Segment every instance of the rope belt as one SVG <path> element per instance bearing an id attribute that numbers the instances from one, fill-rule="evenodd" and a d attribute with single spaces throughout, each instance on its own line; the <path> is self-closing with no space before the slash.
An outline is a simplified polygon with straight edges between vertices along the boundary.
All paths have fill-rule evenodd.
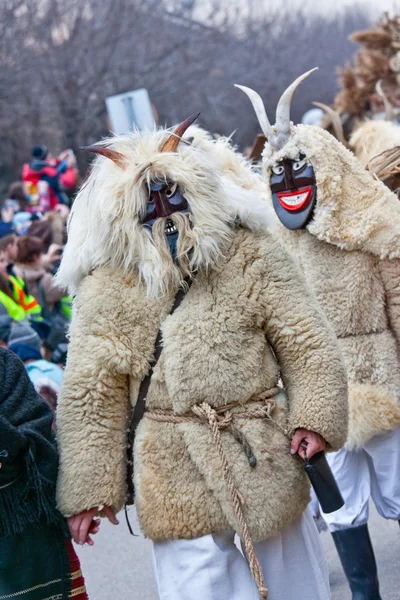
<path id="1" fill-rule="evenodd" d="M 204 424 L 209 426 L 221 463 L 225 482 L 227 486 L 234 510 L 235 516 L 239 524 L 247 555 L 252 576 L 258 588 L 260 598 L 264 600 L 268 598 L 268 590 L 265 584 L 261 567 L 255 553 L 253 541 L 243 511 L 244 499 L 236 487 L 228 461 L 222 445 L 221 430 L 228 430 L 242 447 L 251 467 L 256 466 L 257 461 L 251 448 L 243 433 L 234 425 L 233 421 L 240 418 L 253 419 L 267 419 L 272 421 L 282 430 L 287 433 L 270 415 L 276 405 L 273 399 L 281 390 L 276 387 L 251 398 L 245 405 L 238 403 L 233 403 L 217 408 L 213 408 L 206 402 L 193 406 L 189 412 L 181 415 L 175 415 L 172 410 L 153 409 L 146 411 L 145 417 L 158 422 L 175 423 L 182 423 L 191 422 Z M 265 403 L 261 406 L 246 409 L 246 406 L 251 403 Z M 239 407 L 243 409 L 233 412 L 231 410 Z"/>

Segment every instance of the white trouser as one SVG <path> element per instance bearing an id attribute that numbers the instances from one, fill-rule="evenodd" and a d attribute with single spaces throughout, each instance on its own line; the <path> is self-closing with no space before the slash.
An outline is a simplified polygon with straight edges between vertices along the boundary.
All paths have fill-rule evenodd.
<path id="1" fill-rule="evenodd" d="M 216 534 L 212 534 L 189 540 L 178 540 L 153 542 L 153 565 L 160 600 L 259 600 L 257 588 L 251 576 L 248 563 L 234 543 L 234 531 L 226 531 Z M 255 544 L 255 550 L 263 572 L 266 585 L 269 590 L 268 600 L 330 600 L 327 563 L 318 533 L 308 509 L 302 517 L 273 537 Z"/>
<path id="2" fill-rule="evenodd" d="M 349 451 L 342 449 L 335 453 L 328 453 L 327 458 L 346 504 L 340 509 L 330 514 L 321 513 L 331 531 L 335 531 L 363 525 L 368 522 L 369 510 L 369 498 L 372 498 L 379 514 L 386 519 L 400 520 L 400 427 L 395 430 L 375 437 L 365 444 L 362 449 Z M 316 509 L 312 506 L 313 514 Z"/>

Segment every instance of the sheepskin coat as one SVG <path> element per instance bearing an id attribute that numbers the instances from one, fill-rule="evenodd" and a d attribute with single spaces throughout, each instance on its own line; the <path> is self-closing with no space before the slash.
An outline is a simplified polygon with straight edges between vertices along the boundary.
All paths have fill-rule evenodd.
<path id="1" fill-rule="evenodd" d="M 388 150 L 400 145 L 400 126 L 396 123 L 389 121 L 383 121 L 379 120 L 375 121 L 367 120 L 359 125 L 352 134 L 349 143 L 351 148 L 363 166 L 367 167 L 371 159 Z"/>
<path id="2" fill-rule="evenodd" d="M 101 266 L 81 281 L 75 301 L 69 356 L 57 417 L 61 459 L 57 501 L 64 515 L 72 515 L 89 508 L 110 505 L 117 512 L 124 504 L 126 492 L 126 437 L 131 405 L 135 403 L 140 382 L 148 371 L 158 329 L 162 329 L 163 348 L 147 394 L 147 409 L 171 409 L 178 415 L 188 412 L 193 405 L 207 401 L 213 408 L 234 402 L 244 405 L 254 396 L 277 385 L 281 377 L 285 391 L 277 396 L 272 418 L 292 432 L 300 426 L 320 433 L 332 449 L 339 449 L 345 441 L 347 425 L 346 375 L 335 337 L 326 323 L 292 260 L 274 234 L 256 233 L 240 227 L 232 235 L 231 242 L 219 267 L 199 270 L 192 285 L 177 311 L 169 315 L 175 292 L 159 298 L 149 298 L 136 270 L 126 274 Z M 135 481 L 139 522 L 145 535 L 154 539 L 190 538 L 229 528 L 238 528 L 209 426 L 197 423 L 157 423 L 145 415 L 139 426 L 134 449 Z M 266 539 L 301 515 L 309 500 L 309 487 L 302 460 L 289 454 L 289 438 L 271 421 L 242 418 L 239 423 L 259 462 L 251 469 L 243 450 L 228 431 L 221 431 L 223 445 L 237 488 L 244 499 L 244 513 L 255 540 Z"/>
<path id="3" fill-rule="evenodd" d="M 300 125 L 292 128 L 291 139 L 281 151 L 275 152 L 267 145 L 264 151 L 265 179 L 269 182 L 271 167 L 284 157 L 293 158 L 302 153 L 314 168 L 317 187 L 317 202 L 313 218 L 304 230 L 290 231 L 281 226 L 280 236 L 299 263 L 312 293 L 317 300 L 334 329 L 340 345 L 347 368 L 349 383 L 349 434 L 347 444 L 349 448 L 359 447 L 376 434 L 391 430 L 400 425 L 400 364 L 399 360 L 400 322 L 400 204 L 396 196 L 379 181 L 375 180 L 349 151 L 329 134 L 319 128 Z"/>

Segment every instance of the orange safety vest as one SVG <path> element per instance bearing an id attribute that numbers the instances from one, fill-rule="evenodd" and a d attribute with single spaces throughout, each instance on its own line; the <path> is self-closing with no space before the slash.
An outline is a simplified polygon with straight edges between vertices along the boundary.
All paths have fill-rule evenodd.
<path id="1" fill-rule="evenodd" d="M 22 307 L 26 314 L 32 315 L 36 315 L 37 317 L 41 317 L 42 310 L 40 305 L 36 298 L 30 294 L 27 293 L 25 283 L 22 278 L 13 275 L 9 275 L 8 278 L 11 283 L 13 295 L 17 303 Z"/>

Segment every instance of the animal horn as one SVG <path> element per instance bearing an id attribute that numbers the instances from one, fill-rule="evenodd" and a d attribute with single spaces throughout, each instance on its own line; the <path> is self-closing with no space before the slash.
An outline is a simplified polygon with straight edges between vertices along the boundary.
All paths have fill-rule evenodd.
<path id="1" fill-rule="evenodd" d="M 298 86 L 312 73 L 319 69 L 317 68 L 312 69 L 298 77 L 284 92 L 279 100 L 276 111 L 276 121 L 275 125 L 277 133 L 277 144 L 278 148 L 282 148 L 288 140 L 290 135 L 290 110 L 292 98 Z"/>
<path id="2" fill-rule="evenodd" d="M 389 121 L 391 121 L 394 119 L 394 115 L 393 106 L 389 100 L 382 87 L 382 79 L 378 80 L 376 84 L 375 89 L 378 94 L 382 99 L 384 104 L 385 112 L 385 119 Z"/>
<path id="3" fill-rule="evenodd" d="M 344 145 L 348 148 L 350 148 L 345 138 L 343 126 L 340 116 L 334 109 L 327 105 L 323 103 L 317 102 L 313 102 L 312 104 L 317 107 L 321 109 L 330 117 L 337 139 Z"/>
<path id="4" fill-rule="evenodd" d="M 189 127 L 191 125 L 195 122 L 198 117 L 199 117 L 200 113 L 191 116 L 177 126 L 167 139 L 161 148 L 161 152 L 176 152 L 182 136 Z"/>
<path id="5" fill-rule="evenodd" d="M 119 152 L 112 149 L 106 146 L 98 145 L 89 146 L 81 147 L 80 149 L 98 154 L 103 156 L 113 161 L 118 166 L 123 169 L 127 167 L 127 162 L 125 156 Z"/>
<path id="6" fill-rule="evenodd" d="M 252 104 L 264 135 L 267 139 L 270 144 L 274 146 L 275 139 L 275 135 L 272 127 L 269 121 L 263 101 L 258 93 L 248 87 L 234 84 L 236 88 L 242 90 L 249 98 Z"/>

